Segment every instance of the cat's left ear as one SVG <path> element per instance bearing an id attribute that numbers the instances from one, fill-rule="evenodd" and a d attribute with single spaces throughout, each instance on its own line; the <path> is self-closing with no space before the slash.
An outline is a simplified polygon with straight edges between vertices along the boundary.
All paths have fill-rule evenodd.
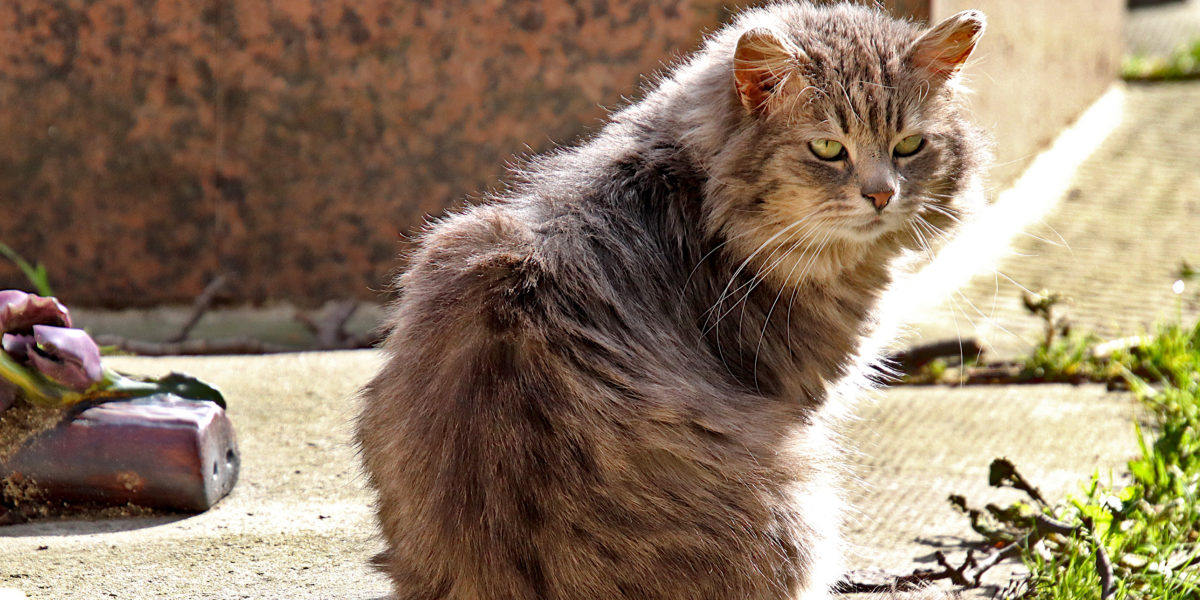
<path id="1" fill-rule="evenodd" d="M 909 59 L 914 67 L 925 70 L 934 82 L 941 83 L 953 77 L 966 61 L 982 36 L 986 26 L 986 18 L 982 12 L 975 10 L 966 10 L 949 17 L 928 31 L 913 43 L 909 50 Z"/>

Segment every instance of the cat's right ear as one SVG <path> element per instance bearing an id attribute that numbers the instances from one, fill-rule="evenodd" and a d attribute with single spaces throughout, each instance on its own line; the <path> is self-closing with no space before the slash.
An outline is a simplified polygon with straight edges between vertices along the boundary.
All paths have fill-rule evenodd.
<path id="1" fill-rule="evenodd" d="M 734 57 L 734 77 L 737 93 L 742 104 L 751 113 L 765 115 L 769 113 L 772 98 L 787 85 L 794 84 L 799 78 L 799 64 L 807 59 L 803 51 L 780 35 L 766 28 L 755 28 L 746 32 L 739 38 Z"/>

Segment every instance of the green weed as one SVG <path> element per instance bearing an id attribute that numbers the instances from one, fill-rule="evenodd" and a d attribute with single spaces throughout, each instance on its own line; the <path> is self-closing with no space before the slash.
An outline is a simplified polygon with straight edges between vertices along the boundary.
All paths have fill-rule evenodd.
<path id="1" fill-rule="evenodd" d="M 1134 424 L 1142 455 L 1128 463 L 1128 474 L 1115 483 L 1093 476 L 1080 495 L 1051 506 L 1039 499 L 1002 508 L 971 509 L 962 497 L 952 496 L 951 502 L 971 516 L 973 526 L 991 546 L 1009 542 L 1020 545 L 1020 555 L 1031 575 L 1014 597 L 1028 600 L 1137 599 L 1200 600 L 1200 327 L 1199 323 L 1189 328 L 1176 325 L 1163 326 L 1131 348 L 1117 351 L 1102 361 L 1089 354 L 1086 338 L 1057 340 L 1033 353 L 1026 366 L 1047 373 L 1121 374 L 1149 410 L 1150 429 Z M 1071 535 L 1041 531 L 1039 519 L 1070 525 Z M 1027 484 L 1015 485 L 1016 478 L 997 482 L 993 476 L 993 485 L 1033 489 Z"/>
<path id="2" fill-rule="evenodd" d="M 34 265 L 27 261 L 15 251 L 4 243 L 0 242 L 0 254 L 16 265 L 33 285 L 37 294 L 43 296 L 54 296 L 53 290 L 49 282 L 48 274 L 44 265 L 40 262 Z"/>
<path id="3" fill-rule="evenodd" d="M 1167 56 L 1134 55 L 1125 57 L 1121 69 L 1123 78 L 1127 80 L 1140 80 L 1144 81 L 1188 79 L 1200 77 L 1200 40 L 1196 40 L 1191 43 L 1181 47 Z"/>

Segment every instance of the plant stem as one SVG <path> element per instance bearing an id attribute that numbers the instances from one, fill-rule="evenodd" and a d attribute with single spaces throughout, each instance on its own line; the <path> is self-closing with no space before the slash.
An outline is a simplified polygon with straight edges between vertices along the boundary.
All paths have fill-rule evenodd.
<path id="1" fill-rule="evenodd" d="M 0 376 L 18 387 L 26 400 L 38 406 L 45 407 L 57 407 L 72 404 L 82 399 L 83 395 L 70 389 L 46 380 L 42 377 L 30 371 L 11 358 L 7 353 L 0 351 Z"/>
<path id="2" fill-rule="evenodd" d="M 158 384 L 134 379 L 125 376 L 109 368 L 105 368 L 102 380 L 90 388 L 86 394 L 86 400 L 106 400 L 124 398 L 130 398 L 146 396 L 165 391 Z"/>

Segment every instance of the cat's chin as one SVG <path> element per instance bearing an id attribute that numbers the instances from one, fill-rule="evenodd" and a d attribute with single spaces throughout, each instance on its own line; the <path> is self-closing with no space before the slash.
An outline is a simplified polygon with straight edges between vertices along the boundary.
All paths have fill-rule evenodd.
<path id="1" fill-rule="evenodd" d="M 844 242 L 852 244 L 873 245 L 903 229 L 904 223 L 892 219 L 877 217 L 871 217 L 851 223 L 847 223 L 841 227 L 837 231 Z"/>

